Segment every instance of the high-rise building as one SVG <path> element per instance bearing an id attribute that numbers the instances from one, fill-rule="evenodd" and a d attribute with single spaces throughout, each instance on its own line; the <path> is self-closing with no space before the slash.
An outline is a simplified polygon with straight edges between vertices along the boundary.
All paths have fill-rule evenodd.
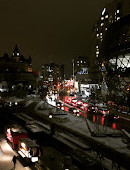
<path id="1" fill-rule="evenodd" d="M 42 66 L 42 71 L 43 81 L 47 81 L 49 83 L 57 84 L 58 82 L 62 82 L 63 79 L 64 81 L 64 65 L 58 65 L 54 63 L 49 63 L 51 64 L 46 64 Z"/>
<path id="2" fill-rule="evenodd" d="M 73 73 L 74 75 L 81 74 L 88 74 L 88 71 L 90 66 L 90 62 L 88 57 L 84 56 L 78 56 L 77 58 L 73 59 L 72 66 L 73 64 Z"/>
<path id="3" fill-rule="evenodd" d="M 112 91 L 121 96 L 124 92 L 128 95 L 130 88 L 130 0 L 113 0 L 113 2 L 109 4 L 102 10 L 101 15 L 99 19 L 95 25 L 94 34 L 95 32 L 95 55 L 102 73 L 103 77 L 106 82 L 110 92 Z M 119 93 L 116 92 L 118 91 Z"/>
<path id="4" fill-rule="evenodd" d="M 73 75 L 72 77 L 74 78 L 75 82 L 75 87 L 77 92 L 81 92 L 81 94 L 86 94 L 86 96 L 89 96 L 91 93 L 91 89 L 94 88 L 98 88 L 99 86 L 100 75 L 95 70 L 97 69 L 93 69 L 93 71 L 90 66 L 90 58 L 86 56 L 79 56 L 74 58 L 73 57 L 72 64 Z M 79 83 L 76 83 L 77 82 Z"/>

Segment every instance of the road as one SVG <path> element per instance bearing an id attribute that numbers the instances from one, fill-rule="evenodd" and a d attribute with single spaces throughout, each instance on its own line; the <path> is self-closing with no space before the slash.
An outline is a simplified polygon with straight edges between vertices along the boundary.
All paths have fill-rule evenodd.
<path id="1" fill-rule="evenodd" d="M 30 113 L 30 115 L 33 115 L 33 110 L 34 112 L 33 108 L 36 104 L 35 103 L 34 101 L 31 105 L 28 106 L 31 106 L 28 111 L 27 111 L 27 108 L 25 108 L 25 110 L 23 109 L 22 111 L 24 112 L 26 109 L 27 112 L 31 112 Z M 17 109 L 17 111 L 18 111 L 18 110 Z M 79 119 L 80 119 L 80 118 L 79 117 Z M 46 120 L 45 121 L 46 123 Z"/>
<path id="2" fill-rule="evenodd" d="M 101 128 L 108 127 L 112 127 L 110 128 L 119 130 L 124 129 L 128 132 L 130 133 L 130 125 L 129 127 L 130 121 L 130 117 L 129 119 L 122 116 L 118 116 L 120 117 L 119 120 L 112 121 L 104 118 L 102 115 L 98 114 L 94 115 L 96 114 L 87 112 L 87 108 L 86 111 L 82 111 L 80 108 L 80 117 L 86 119 L 86 118 L 91 121 L 95 124 L 97 124 L 97 123 L 101 125 L 103 127 Z M 64 110 L 68 112 L 68 108 L 71 107 L 72 107 L 72 106 L 65 103 L 64 102 L 65 106 L 64 104 Z M 63 98 L 63 102 L 65 101 Z M 117 115 L 119 114 L 117 113 L 116 113 Z"/>

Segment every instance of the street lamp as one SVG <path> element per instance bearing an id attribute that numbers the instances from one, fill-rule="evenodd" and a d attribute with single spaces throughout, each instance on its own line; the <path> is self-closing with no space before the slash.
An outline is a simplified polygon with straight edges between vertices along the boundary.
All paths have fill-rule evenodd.
<path id="1" fill-rule="evenodd" d="M 52 115 L 49 115 L 49 119 L 51 120 L 52 119 Z"/>

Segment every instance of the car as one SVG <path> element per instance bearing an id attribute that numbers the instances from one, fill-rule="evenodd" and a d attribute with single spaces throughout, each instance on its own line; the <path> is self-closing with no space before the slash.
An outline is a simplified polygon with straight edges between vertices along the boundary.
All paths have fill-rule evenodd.
<path id="1" fill-rule="evenodd" d="M 76 103 L 72 102 L 71 104 L 72 106 L 76 106 Z"/>
<path id="2" fill-rule="evenodd" d="M 98 107 L 94 105 L 90 105 L 92 106 L 88 106 L 87 111 L 93 113 L 97 113 L 98 109 Z"/>
<path id="3" fill-rule="evenodd" d="M 64 104 L 59 101 L 56 102 L 56 107 L 59 109 L 64 110 Z"/>
<path id="4" fill-rule="evenodd" d="M 72 99 L 71 102 L 72 105 L 75 106 L 77 105 L 77 100 L 76 99 Z"/>
<path id="5" fill-rule="evenodd" d="M 83 107 L 85 106 L 81 104 L 81 105 L 76 106 L 76 108 L 77 108 L 84 111 L 86 107 Z"/>
<path id="6" fill-rule="evenodd" d="M 85 107 L 88 107 L 89 106 L 88 103 L 83 103 L 81 104 Z"/>
<path id="7" fill-rule="evenodd" d="M 117 121 L 119 118 L 119 116 L 115 114 L 111 114 L 107 115 L 107 118 L 111 121 Z"/>
<path id="8" fill-rule="evenodd" d="M 78 105 L 76 106 L 78 109 L 83 109 L 81 108 L 82 106 L 82 105 Z"/>
<path id="9" fill-rule="evenodd" d="M 67 98 L 66 103 L 70 104 L 72 102 L 70 101 L 72 100 L 68 99 Z"/>
<path id="10" fill-rule="evenodd" d="M 82 105 L 83 103 L 81 101 L 77 101 L 76 103 L 77 107 L 78 105 Z"/>
<path id="11" fill-rule="evenodd" d="M 109 115 L 109 110 L 107 108 L 101 107 L 99 108 L 98 109 L 98 113 L 103 115 L 104 116 Z"/>
<path id="12" fill-rule="evenodd" d="M 69 108 L 69 110 L 68 108 L 69 112 L 71 112 L 75 114 L 79 114 L 79 110 L 78 110 L 75 108 Z"/>
<path id="13" fill-rule="evenodd" d="M 56 104 L 57 107 L 62 107 L 63 105 L 64 104 L 59 101 L 57 101 Z"/>

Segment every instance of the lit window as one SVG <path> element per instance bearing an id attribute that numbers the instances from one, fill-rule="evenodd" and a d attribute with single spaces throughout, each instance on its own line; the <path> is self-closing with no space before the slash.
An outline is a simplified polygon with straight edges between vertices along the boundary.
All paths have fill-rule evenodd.
<path id="1" fill-rule="evenodd" d="M 98 57 L 98 55 L 95 56 Z"/>
<path id="2" fill-rule="evenodd" d="M 102 35 L 102 33 L 99 34 Z"/>
<path id="3" fill-rule="evenodd" d="M 100 34 L 97 34 L 97 38 L 99 35 Z"/>
<path id="4" fill-rule="evenodd" d="M 19 56 L 19 53 L 16 54 Z"/>
<path id="5" fill-rule="evenodd" d="M 104 8 L 102 12 L 102 14 L 103 16 L 106 10 L 106 8 Z"/>
<path id="6" fill-rule="evenodd" d="M 106 15 L 105 17 L 107 20 L 108 16 L 108 15 Z"/>
<path id="7" fill-rule="evenodd" d="M 32 72 L 32 68 L 28 67 L 28 72 Z"/>
<path id="8" fill-rule="evenodd" d="M 26 148 L 25 142 L 24 144 L 22 141 L 21 146 L 24 148 Z"/>
<path id="9" fill-rule="evenodd" d="M 96 54 L 99 54 L 99 51 L 97 51 Z"/>
<path id="10" fill-rule="evenodd" d="M 101 23 L 101 26 L 105 25 L 103 24 L 105 23 Z"/>
<path id="11" fill-rule="evenodd" d="M 82 64 L 82 59 L 81 62 Z"/>
<path id="12" fill-rule="evenodd" d="M 102 68 L 104 65 L 104 63 L 102 63 Z"/>
<path id="13" fill-rule="evenodd" d="M 104 17 L 101 17 L 101 20 L 104 20 Z"/>
<path id="14" fill-rule="evenodd" d="M 97 30 L 98 32 L 98 27 Z"/>
<path id="15" fill-rule="evenodd" d="M 98 46 L 95 47 L 98 49 Z"/>
<path id="16" fill-rule="evenodd" d="M 121 19 L 119 18 L 121 17 L 117 17 L 117 20 Z"/>
<path id="17" fill-rule="evenodd" d="M 119 13 L 119 10 L 117 10 L 117 13 Z"/>
<path id="18" fill-rule="evenodd" d="M 76 62 L 79 63 L 79 61 Z"/>
<path id="19" fill-rule="evenodd" d="M 102 36 L 99 37 L 102 39 Z"/>
<path id="20" fill-rule="evenodd" d="M 107 31 L 107 28 L 105 28 L 105 31 Z"/>

